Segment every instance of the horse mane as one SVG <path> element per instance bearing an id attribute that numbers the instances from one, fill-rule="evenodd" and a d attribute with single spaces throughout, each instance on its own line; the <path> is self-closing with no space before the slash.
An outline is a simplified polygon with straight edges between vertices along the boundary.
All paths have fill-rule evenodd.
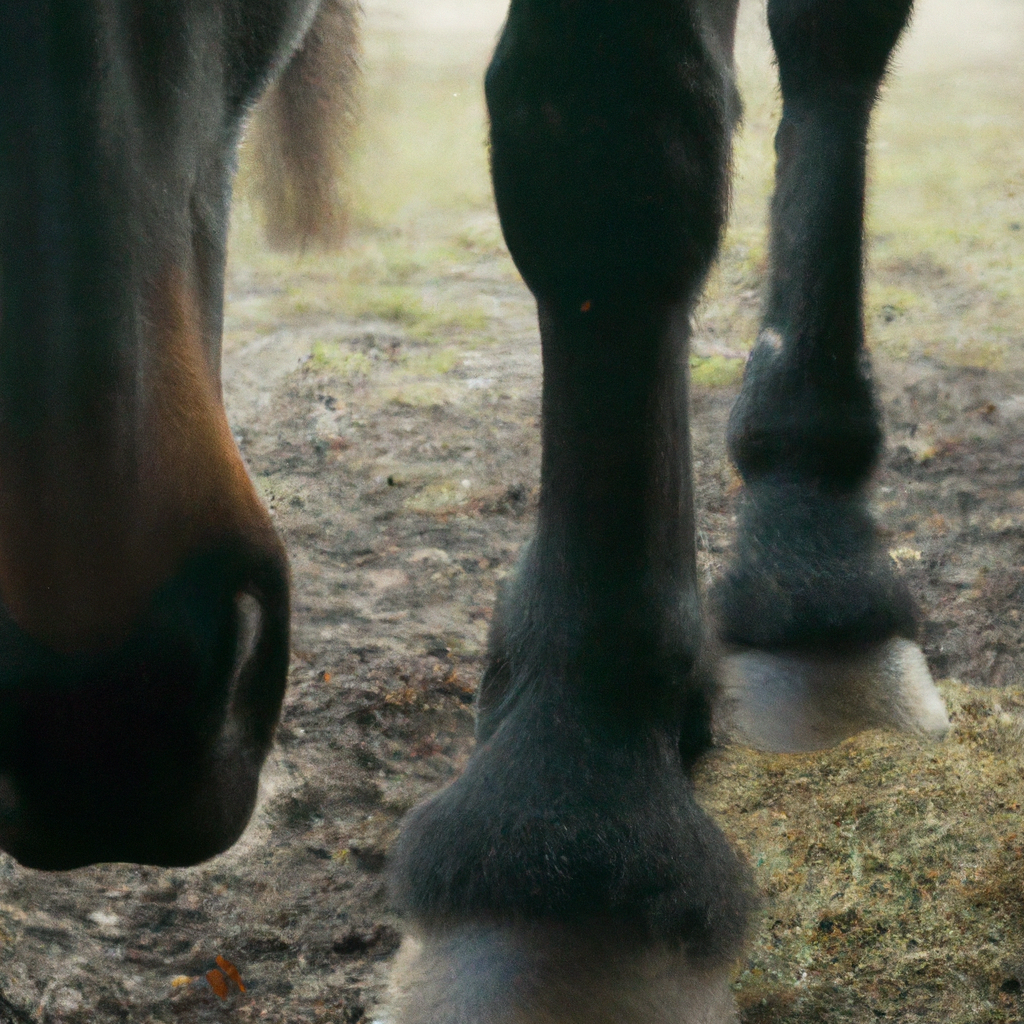
<path id="1" fill-rule="evenodd" d="M 359 0 L 324 0 L 301 44 L 282 73 L 265 93 L 253 117 L 248 134 L 255 158 L 255 197 L 262 209 L 267 243 L 277 249 L 335 248 L 341 243 L 349 225 L 346 167 L 359 109 L 357 92 L 360 74 Z"/>

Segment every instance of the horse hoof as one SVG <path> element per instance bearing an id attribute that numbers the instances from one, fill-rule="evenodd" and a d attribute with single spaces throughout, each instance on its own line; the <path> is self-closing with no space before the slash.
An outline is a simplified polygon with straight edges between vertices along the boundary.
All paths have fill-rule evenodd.
<path id="1" fill-rule="evenodd" d="M 730 740 L 767 751 L 795 752 L 825 749 L 865 729 L 888 728 L 939 739 L 950 729 L 946 709 L 917 643 L 895 637 L 853 655 L 737 650 L 724 657 L 716 729 Z"/>
<path id="2" fill-rule="evenodd" d="M 732 963 L 702 963 L 678 945 L 636 940 L 610 927 L 580 928 L 554 922 L 525 922 L 517 924 L 463 924 L 404 938 L 392 974 L 387 1008 L 378 1018 L 379 1024 L 735 1024 L 737 1018 L 730 984 Z"/>

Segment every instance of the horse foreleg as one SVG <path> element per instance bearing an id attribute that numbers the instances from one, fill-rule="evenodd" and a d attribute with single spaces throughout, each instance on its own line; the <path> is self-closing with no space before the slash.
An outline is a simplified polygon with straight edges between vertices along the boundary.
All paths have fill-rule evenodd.
<path id="1" fill-rule="evenodd" d="M 862 307 L 862 250 L 866 141 L 871 111 L 892 50 L 910 13 L 911 0 L 769 0 L 768 17 L 779 68 L 784 110 L 776 138 L 777 172 L 771 215 L 771 273 L 761 333 L 749 359 L 741 393 L 730 418 L 728 449 L 745 482 L 736 557 L 718 592 L 721 633 L 734 650 L 726 665 L 727 714 L 742 738 L 769 749 L 796 750 L 823 747 L 865 728 L 882 725 L 939 735 L 949 728 L 945 710 L 917 644 L 915 604 L 878 538 L 867 504 L 867 484 L 883 440 L 865 346 Z"/>
<path id="2" fill-rule="evenodd" d="M 746 871 L 694 799 L 688 768 L 709 741 L 711 686 L 697 595 L 686 393 L 688 320 L 724 221 L 729 140 L 737 105 L 727 53 L 735 3 L 698 6 L 671 0 L 597 0 L 587 3 L 515 0 L 487 77 L 496 199 L 509 249 L 538 302 L 544 364 L 541 493 L 537 531 L 503 590 L 490 642 L 490 663 L 479 694 L 478 746 L 463 776 L 408 817 L 394 856 L 393 894 L 410 924 L 394 985 L 393 1011 L 403 1024 L 721 1024 L 732 1019 L 730 968 L 740 949 L 748 903 Z"/>

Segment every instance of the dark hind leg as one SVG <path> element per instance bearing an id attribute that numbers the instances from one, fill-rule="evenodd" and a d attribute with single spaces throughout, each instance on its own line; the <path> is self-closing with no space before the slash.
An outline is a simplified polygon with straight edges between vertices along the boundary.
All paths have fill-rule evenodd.
<path id="1" fill-rule="evenodd" d="M 768 13 L 783 95 L 783 114 L 776 138 L 776 188 L 771 211 L 771 271 L 762 330 L 747 365 L 742 391 L 729 420 L 729 451 L 745 482 L 736 559 L 717 593 L 722 637 L 737 649 L 726 663 L 725 681 L 735 729 L 750 742 L 772 749 L 810 749 L 828 745 L 863 728 L 884 725 L 937 734 L 949 727 L 945 711 L 916 643 L 914 603 L 878 540 L 867 505 L 867 484 L 883 441 L 864 340 L 862 309 L 862 243 L 866 142 L 870 113 L 891 51 L 909 15 L 912 0 L 769 0 Z"/>
<path id="2" fill-rule="evenodd" d="M 696 581 L 686 396 L 686 344 L 691 307 L 713 256 L 724 217 L 729 138 L 738 108 L 728 59 L 735 2 L 700 5 L 673 0 L 591 0 L 585 3 L 515 0 L 487 77 L 495 190 L 505 236 L 519 268 L 537 298 L 544 359 L 542 483 L 538 529 L 502 595 L 478 707 L 478 746 L 462 778 L 409 815 L 393 857 L 392 893 L 411 927 L 396 972 L 392 1012 L 404 1024 L 721 1024 L 732 1019 L 729 972 L 742 938 L 748 906 L 747 873 L 693 797 L 689 767 L 709 741 L 711 684 L 704 656 Z"/>

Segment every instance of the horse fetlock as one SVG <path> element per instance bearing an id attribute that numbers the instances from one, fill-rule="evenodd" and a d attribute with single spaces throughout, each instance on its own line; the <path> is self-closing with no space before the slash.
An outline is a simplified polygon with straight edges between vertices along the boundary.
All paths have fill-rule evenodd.
<path id="1" fill-rule="evenodd" d="M 751 901 L 748 873 L 717 827 L 695 801 L 674 733 L 597 727 L 583 721 L 577 709 L 535 693 L 533 700 L 519 704 L 487 741 L 479 745 L 461 778 L 410 813 L 392 855 L 391 897 L 414 927 L 451 929 L 473 920 L 568 922 L 602 918 L 636 934 L 645 942 L 676 943 L 707 963 L 730 962 L 741 946 Z"/>
<path id="2" fill-rule="evenodd" d="M 572 546 L 551 535 L 558 531 L 543 527 L 524 548 L 514 570 L 502 581 L 491 622 L 488 645 L 488 664 L 477 695 L 477 740 L 486 740 L 523 699 L 532 700 L 540 688 L 600 719 L 652 724 L 671 730 L 686 716 L 700 715 L 701 702 L 708 703 L 712 686 L 710 667 L 714 659 L 703 624 L 698 597 L 674 569 L 660 574 L 653 570 L 654 554 L 643 552 L 628 566 L 617 565 L 605 547 L 588 559 L 573 558 L 568 552 Z"/>
<path id="3" fill-rule="evenodd" d="M 741 500 L 739 531 L 734 559 L 714 593 L 720 637 L 728 644 L 767 650 L 858 650 L 897 636 L 914 639 L 918 615 L 915 603 L 879 538 L 863 494 L 784 477 L 758 480 L 748 485 Z"/>
<path id="4" fill-rule="evenodd" d="M 766 476 L 791 475 L 850 488 L 866 481 L 882 447 L 882 432 L 868 364 L 856 348 L 844 354 L 842 364 L 830 353 L 808 354 L 806 344 L 792 338 L 795 332 L 768 327 L 763 328 L 747 361 L 742 391 L 730 415 L 727 440 L 730 457 L 747 483 Z"/>

